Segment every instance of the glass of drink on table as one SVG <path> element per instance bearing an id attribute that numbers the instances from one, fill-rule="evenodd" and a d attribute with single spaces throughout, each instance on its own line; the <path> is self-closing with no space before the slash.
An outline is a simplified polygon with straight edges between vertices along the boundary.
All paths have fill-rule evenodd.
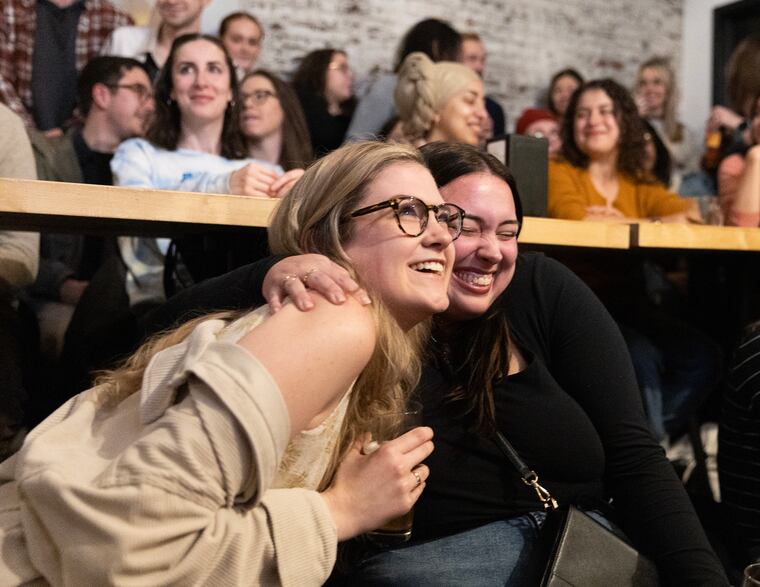
<path id="1" fill-rule="evenodd" d="M 421 425 L 422 405 L 418 402 L 410 402 L 403 411 L 383 413 L 373 421 L 372 440 L 364 448 L 362 452 L 369 454 L 378 448 L 383 442 L 394 439 L 412 429 Z M 374 542 L 381 545 L 390 547 L 399 545 L 409 540 L 412 532 L 413 518 L 413 507 L 409 512 L 391 520 L 379 528 L 366 534 Z"/>
<path id="2" fill-rule="evenodd" d="M 760 587 L 760 563 L 754 563 L 746 567 L 744 571 L 743 578 L 742 587 Z"/>

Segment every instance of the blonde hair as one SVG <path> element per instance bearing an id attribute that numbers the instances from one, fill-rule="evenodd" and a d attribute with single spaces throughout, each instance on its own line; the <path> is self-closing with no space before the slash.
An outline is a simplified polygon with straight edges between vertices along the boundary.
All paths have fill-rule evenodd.
<path id="1" fill-rule="evenodd" d="M 269 242 L 273 254 L 289 254 L 322 253 L 357 276 L 342 245 L 351 239 L 350 213 L 358 207 L 372 181 L 384 169 L 393 164 L 401 163 L 425 165 L 420 153 L 410 146 L 377 142 L 361 142 L 345 146 L 324 157 L 311 166 L 282 201 L 270 223 Z M 400 409 L 418 382 L 420 370 L 420 354 L 429 332 L 429 323 L 422 323 L 405 334 L 382 303 L 373 303 L 378 339 L 373 355 L 354 385 L 342 431 L 339 446 L 327 475 L 323 479 L 321 489 L 327 486 L 337 465 L 357 438 L 370 428 L 370 423 L 381 413 Z"/>
<path id="2" fill-rule="evenodd" d="M 292 254 L 321 253 L 356 274 L 342 245 L 351 239 L 350 215 L 364 196 L 369 185 L 380 171 L 395 163 L 425 165 L 419 151 L 404 145 L 392 145 L 376 142 L 348 144 L 314 163 L 279 204 L 269 227 L 270 246 L 274 254 Z M 427 322 L 419 324 L 408 332 L 404 332 L 382 303 L 375 295 L 375 301 L 371 306 L 377 326 L 377 342 L 371 359 L 355 383 L 337 449 L 333 456 L 331 464 L 320 485 L 320 490 L 328 485 L 338 464 L 357 438 L 370 428 L 369 424 L 381 413 L 400 410 L 419 381 L 421 350 L 430 330 Z M 101 385 L 97 397 L 101 405 L 112 405 L 140 389 L 144 372 L 151 358 L 158 352 L 184 340 L 200 322 L 214 318 L 229 321 L 240 315 L 243 311 L 230 311 L 204 315 L 194 319 L 169 332 L 161 333 L 144 344 L 120 367 L 99 377 L 95 384 Z"/>
<path id="3" fill-rule="evenodd" d="M 394 97 L 404 133 L 411 139 L 424 139 L 429 133 L 435 121 L 436 114 L 440 112 L 452 96 L 466 88 L 468 84 L 479 80 L 478 75 L 464 64 L 442 61 L 435 64 L 425 53 L 415 52 L 406 57 L 399 71 Z"/>
<path id="4" fill-rule="evenodd" d="M 665 79 L 666 93 L 663 108 L 663 127 L 668 140 L 674 143 L 682 142 L 684 135 L 683 125 L 677 120 L 678 92 L 676 82 L 675 74 L 667 58 L 659 57 L 653 57 L 642 64 L 639 68 L 637 78 L 637 86 L 644 70 L 649 69 L 655 70 Z"/>

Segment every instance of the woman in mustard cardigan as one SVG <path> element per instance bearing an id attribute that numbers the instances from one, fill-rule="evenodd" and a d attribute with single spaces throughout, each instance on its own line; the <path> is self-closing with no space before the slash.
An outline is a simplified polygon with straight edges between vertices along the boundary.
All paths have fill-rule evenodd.
<path id="1" fill-rule="evenodd" d="M 549 163 L 548 210 L 551 217 L 580 220 L 619 221 L 626 219 L 646 219 L 673 222 L 686 222 L 689 216 L 698 221 L 698 212 L 691 202 L 670 192 L 653 178 L 645 169 L 645 140 L 643 128 L 634 102 L 627 89 L 610 79 L 589 81 L 578 88 L 572 97 L 561 130 L 562 140 L 561 161 Z"/>

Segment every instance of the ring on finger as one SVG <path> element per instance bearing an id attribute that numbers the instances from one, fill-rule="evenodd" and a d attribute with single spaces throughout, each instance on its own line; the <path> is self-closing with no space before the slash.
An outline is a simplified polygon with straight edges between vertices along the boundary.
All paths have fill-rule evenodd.
<path id="1" fill-rule="evenodd" d="M 286 289 L 287 284 L 292 280 L 296 280 L 297 281 L 299 280 L 298 276 L 297 276 L 293 274 L 287 274 L 282 278 L 281 285 L 282 289 Z"/>
<path id="2" fill-rule="evenodd" d="M 421 477 L 417 471 L 416 469 L 412 469 L 411 472 L 415 478 L 416 479 L 416 483 L 414 489 L 415 489 L 421 485 L 422 481 Z"/>
<path id="3" fill-rule="evenodd" d="M 309 288 L 308 282 L 309 278 L 315 273 L 319 270 L 316 268 L 310 268 L 301 278 L 301 280 L 305 287 Z"/>

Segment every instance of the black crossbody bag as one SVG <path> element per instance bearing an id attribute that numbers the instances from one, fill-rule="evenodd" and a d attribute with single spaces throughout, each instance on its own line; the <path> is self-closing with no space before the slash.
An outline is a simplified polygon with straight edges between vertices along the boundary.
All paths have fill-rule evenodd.
<path id="1" fill-rule="evenodd" d="M 541 564 L 544 570 L 540 583 L 541 587 L 659 587 L 661 583 L 655 564 L 641 554 L 629 544 L 574 506 L 560 508 L 549 492 L 539 484 L 538 475 L 528 467 L 514 448 L 500 432 L 496 431 L 494 441 L 517 471 L 524 483 L 533 488 L 547 513 L 547 518 L 541 530 L 541 540 L 538 546 L 538 558 L 543 557 L 546 562 Z"/>

